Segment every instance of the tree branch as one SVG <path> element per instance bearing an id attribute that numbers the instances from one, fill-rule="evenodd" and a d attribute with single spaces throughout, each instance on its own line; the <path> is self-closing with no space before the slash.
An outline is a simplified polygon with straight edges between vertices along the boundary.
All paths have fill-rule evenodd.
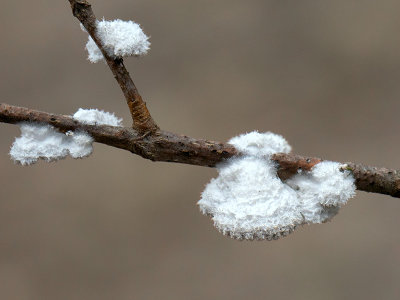
<path id="1" fill-rule="evenodd" d="M 104 48 L 101 41 L 97 35 L 96 30 L 96 25 L 97 21 L 90 4 L 84 0 L 69 0 L 73 14 L 81 23 L 85 28 L 100 50 L 119 85 L 123 92 L 130 110 L 133 121 L 132 127 L 141 133 L 154 132 L 159 128 L 151 116 L 144 102 L 127 70 L 124 65 L 122 58 L 111 57 Z"/>
<path id="2" fill-rule="evenodd" d="M 233 146 L 225 143 L 192 138 L 160 130 L 150 135 L 145 136 L 140 132 L 132 128 L 124 127 L 116 127 L 104 125 L 87 125 L 79 122 L 70 116 L 53 114 L 5 104 L 0 104 L 0 122 L 14 124 L 22 122 L 33 122 L 50 124 L 62 132 L 73 130 L 83 130 L 89 133 L 97 142 L 129 151 L 142 157 L 154 161 L 174 162 L 202 166 L 214 167 L 218 163 L 232 157 L 241 155 Z M 346 163 L 342 169 L 351 171 L 355 178 L 357 189 L 363 191 L 384 194 L 400 198 L 400 171 L 373 167 L 352 163 Z M 277 163 L 279 178 L 285 180 L 300 170 L 309 170 L 316 164 L 323 160 L 316 158 L 310 158 L 292 154 L 276 153 L 270 158 Z"/>
<path id="3" fill-rule="evenodd" d="M 103 47 L 96 33 L 96 18 L 89 3 L 84 0 L 69 0 L 73 13 L 86 29 L 103 54 L 106 61 L 125 95 L 133 120 L 133 128 L 123 127 L 116 127 L 104 125 L 89 125 L 81 123 L 70 116 L 53 114 L 5 104 L 0 104 L 0 122 L 15 124 L 22 122 L 32 122 L 50 124 L 62 132 L 81 130 L 88 132 L 97 142 L 129 151 L 142 157 L 154 161 L 174 162 L 202 166 L 214 167 L 219 163 L 229 158 L 242 155 L 231 145 L 219 142 L 191 138 L 187 136 L 174 134 L 160 129 L 152 118 L 146 106 L 123 63 L 122 59 L 109 56 Z M 348 170 L 355 176 L 357 190 L 385 194 L 400 198 L 400 171 L 366 166 L 353 163 L 343 164 L 343 170 Z M 270 157 L 277 163 L 278 175 L 283 181 L 301 170 L 308 170 L 323 160 L 316 158 L 310 158 L 292 154 L 277 153 Z"/>

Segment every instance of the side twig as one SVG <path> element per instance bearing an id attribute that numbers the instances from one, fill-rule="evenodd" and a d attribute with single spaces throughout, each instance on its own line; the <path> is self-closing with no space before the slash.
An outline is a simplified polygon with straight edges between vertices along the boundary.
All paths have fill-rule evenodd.
<path id="1" fill-rule="evenodd" d="M 138 91 L 129 73 L 125 67 L 122 58 L 114 58 L 110 56 L 104 48 L 96 32 L 96 25 L 97 21 L 90 4 L 84 0 L 69 0 L 73 14 L 81 23 L 85 28 L 102 53 L 107 63 L 124 94 L 133 120 L 133 128 L 138 131 L 144 133 L 150 132 L 151 133 L 157 131 L 159 128 L 151 116 L 146 106 L 146 105 Z"/>
<path id="2" fill-rule="evenodd" d="M 52 114 L 6 104 L 0 104 L 0 122 L 14 124 L 22 122 L 33 122 L 50 124 L 62 132 L 66 132 L 70 130 L 83 130 L 89 133 L 97 142 L 129 151 L 142 157 L 154 161 L 174 162 L 202 166 L 215 167 L 216 164 L 234 156 L 240 155 L 233 146 L 225 143 L 192 138 L 160 130 L 150 135 L 144 135 L 135 129 L 126 127 L 116 127 L 104 125 L 87 125 L 74 120 L 71 116 Z M 346 163 L 343 168 L 352 172 L 355 178 L 357 189 L 363 191 L 384 194 L 400 198 L 400 171 L 373 167 L 352 163 Z M 300 170 L 309 170 L 316 164 L 322 161 L 318 158 L 310 158 L 292 154 L 277 153 L 270 158 L 277 163 L 279 176 L 283 181 Z"/>

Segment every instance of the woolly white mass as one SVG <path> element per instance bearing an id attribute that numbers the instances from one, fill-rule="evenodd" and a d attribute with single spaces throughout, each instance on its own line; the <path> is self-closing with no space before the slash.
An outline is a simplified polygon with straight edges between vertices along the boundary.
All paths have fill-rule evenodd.
<path id="1" fill-rule="evenodd" d="M 332 218 L 338 211 L 355 193 L 354 177 L 347 171 L 340 171 L 340 163 L 325 161 L 318 164 L 309 172 L 301 172 L 284 183 L 278 176 L 276 166 L 270 159 L 270 155 L 277 152 L 289 153 L 291 148 L 283 137 L 269 132 L 261 134 L 255 131 L 251 133 L 232 138 L 229 142 L 245 155 L 244 156 L 231 159 L 221 164 L 217 168 L 220 175 L 208 184 L 202 194 L 201 199 L 198 203 L 202 212 L 211 216 L 217 229 L 224 234 L 236 239 L 258 240 L 265 239 L 269 240 L 288 235 L 299 225 L 313 223 L 322 223 Z"/>
<path id="2" fill-rule="evenodd" d="M 21 132 L 21 136 L 16 139 L 11 148 L 10 155 L 14 161 L 23 165 L 28 165 L 36 163 L 40 159 L 50 162 L 62 159 L 69 155 L 74 158 L 81 158 L 89 156 L 93 150 L 92 144 L 94 140 L 90 135 L 82 131 L 70 131 L 65 134 L 59 131 L 51 125 L 34 123 L 20 123 Z M 86 124 L 101 124 L 115 126 L 120 126 L 122 120 L 116 117 L 114 114 L 94 109 L 85 110 L 80 108 L 73 116 L 76 120 Z"/>
<path id="3" fill-rule="evenodd" d="M 97 109 L 85 109 L 79 108 L 79 109 L 73 116 L 73 118 L 85 124 L 94 125 L 98 124 L 101 125 L 122 126 L 122 119 L 121 119 L 117 117 L 112 113 L 101 111 Z"/>
<path id="4" fill-rule="evenodd" d="M 19 162 L 23 165 L 29 165 L 35 163 L 40 159 L 43 159 L 49 162 L 59 160 L 64 158 L 68 155 L 70 155 L 74 158 L 82 158 L 91 154 L 93 149 L 92 146 L 93 138 L 84 132 L 69 132 L 66 134 L 57 131 L 53 126 L 45 124 L 25 123 L 21 123 L 20 126 L 21 132 L 21 136 L 16 139 L 11 148 L 10 153 L 11 157 L 15 162 Z"/>
<path id="5" fill-rule="evenodd" d="M 268 156 L 274 153 L 280 152 L 284 153 L 288 153 L 291 151 L 291 147 L 288 143 L 282 136 L 269 132 L 262 134 L 256 131 L 254 131 L 249 133 L 240 135 L 231 139 L 230 139 L 228 143 L 233 145 L 236 149 L 245 154 L 251 156 Z"/>
<path id="6" fill-rule="evenodd" d="M 108 21 L 104 20 L 96 22 L 97 30 L 97 34 L 101 41 L 104 48 L 108 54 L 112 57 L 141 56 L 146 54 L 150 48 L 150 44 L 148 36 L 144 33 L 139 24 L 132 21 L 124 21 L 117 19 L 118 20 Z M 103 55 L 91 37 L 89 37 L 86 47 L 88 54 L 88 59 L 93 63 L 95 63 L 104 60 Z"/>

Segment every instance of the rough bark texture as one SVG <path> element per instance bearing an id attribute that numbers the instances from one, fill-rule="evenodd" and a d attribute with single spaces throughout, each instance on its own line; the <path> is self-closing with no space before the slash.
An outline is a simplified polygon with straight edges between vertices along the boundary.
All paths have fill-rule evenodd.
<path id="1" fill-rule="evenodd" d="M 385 168 L 380 168 L 368 166 L 353 163 L 349 162 L 345 168 L 353 173 L 356 180 L 356 185 L 359 190 L 390 195 L 394 197 L 400 198 L 400 170 L 393 170 Z"/>
<path id="2" fill-rule="evenodd" d="M 130 151 L 147 159 L 154 161 L 174 162 L 202 166 L 214 167 L 218 163 L 232 157 L 241 155 L 233 146 L 225 143 L 192 138 L 160 130 L 146 136 L 132 128 L 124 127 L 116 127 L 104 125 L 86 125 L 74 120 L 71 116 L 52 114 L 6 104 L 0 104 L 0 122 L 14 124 L 22 122 L 33 122 L 50 124 L 62 132 L 79 129 L 88 132 L 97 142 Z M 400 198 L 400 171 L 366 166 L 353 163 L 345 163 L 342 169 L 352 171 L 355 178 L 357 189 L 363 191 L 385 194 Z M 277 163 L 279 177 L 284 180 L 297 173 L 298 169 L 309 170 L 316 164 L 323 160 L 316 158 L 310 158 L 292 154 L 277 153 L 270 158 Z"/>
<path id="3" fill-rule="evenodd" d="M 119 84 L 123 92 L 130 110 L 133 121 L 133 128 L 142 133 L 154 132 L 159 128 L 152 118 L 144 102 L 127 70 L 124 65 L 122 58 L 111 57 L 103 47 L 101 41 L 97 35 L 96 30 L 96 18 L 89 3 L 83 0 L 69 0 L 72 10 L 74 16 L 80 21 L 101 51 L 105 59 L 115 78 Z"/>

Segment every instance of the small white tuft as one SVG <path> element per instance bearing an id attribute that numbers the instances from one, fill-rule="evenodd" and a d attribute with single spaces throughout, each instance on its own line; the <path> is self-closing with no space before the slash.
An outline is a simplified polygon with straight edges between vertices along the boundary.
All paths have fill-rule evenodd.
<path id="1" fill-rule="evenodd" d="M 89 156 L 93 151 L 92 143 L 94 142 L 94 139 L 89 135 L 85 132 L 81 131 L 76 131 L 78 132 L 70 132 L 68 136 L 72 136 L 72 142 L 70 143 L 69 150 L 69 154 L 74 158 L 81 158 Z"/>
<path id="2" fill-rule="evenodd" d="M 93 150 L 92 146 L 93 138 L 84 132 L 68 132 L 68 134 L 64 134 L 58 131 L 52 126 L 46 124 L 24 123 L 20 123 L 21 132 L 21 136 L 16 139 L 11 148 L 10 155 L 14 161 L 23 165 L 29 165 L 35 163 L 40 159 L 42 159 L 48 162 L 59 160 L 64 158 L 68 155 L 70 155 L 74 158 L 82 158 L 91 154 Z"/>
<path id="3" fill-rule="evenodd" d="M 105 50 L 111 57 L 120 58 L 130 56 L 141 56 L 146 54 L 150 48 L 150 44 L 148 36 L 144 33 L 139 24 L 132 21 L 124 21 L 117 19 L 118 20 L 108 21 L 104 20 L 96 22 L 97 30 L 97 34 Z M 103 55 L 91 37 L 89 37 L 86 47 L 88 54 L 88 58 L 93 64 L 104 59 Z"/>
<path id="4" fill-rule="evenodd" d="M 347 171 L 340 171 L 341 164 L 334 162 L 325 161 L 314 166 L 310 172 L 301 172 L 286 182 L 282 182 L 278 176 L 276 166 L 268 157 L 275 152 L 290 152 L 290 147 L 281 136 L 270 133 L 262 134 L 254 132 L 231 139 L 229 142 L 246 156 L 231 159 L 217 167 L 219 176 L 211 181 L 206 187 L 198 204 L 203 213 L 212 216 L 216 228 L 224 234 L 236 239 L 258 240 L 265 239 L 269 240 L 288 235 L 299 225 L 324 222 L 332 218 L 338 211 L 355 193 L 354 177 Z"/>
<path id="5" fill-rule="evenodd" d="M 112 113 L 101 111 L 97 109 L 85 109 L 79 108 L 79 109 L 73 116 L 73 118 L 85 124 L 94 125 L 98 124 L 99 125 L 122 126 L 122 119 L 121 119 L 117 117 Z"/>
<path id="6" fill-rule="evenodd" d="M 234 137 L 227 142 L 233 145 L 238 150 L 243 153 L 247 155 L 254 156 L 262 156 L 269 155 L 280 152 L 284 153 L 288 153 L 291 151 L 291 147 L 285 139 L 281 135 L 275 134 L 271 132 L 262 133 L 262 134 L 256 131 Z"/>

